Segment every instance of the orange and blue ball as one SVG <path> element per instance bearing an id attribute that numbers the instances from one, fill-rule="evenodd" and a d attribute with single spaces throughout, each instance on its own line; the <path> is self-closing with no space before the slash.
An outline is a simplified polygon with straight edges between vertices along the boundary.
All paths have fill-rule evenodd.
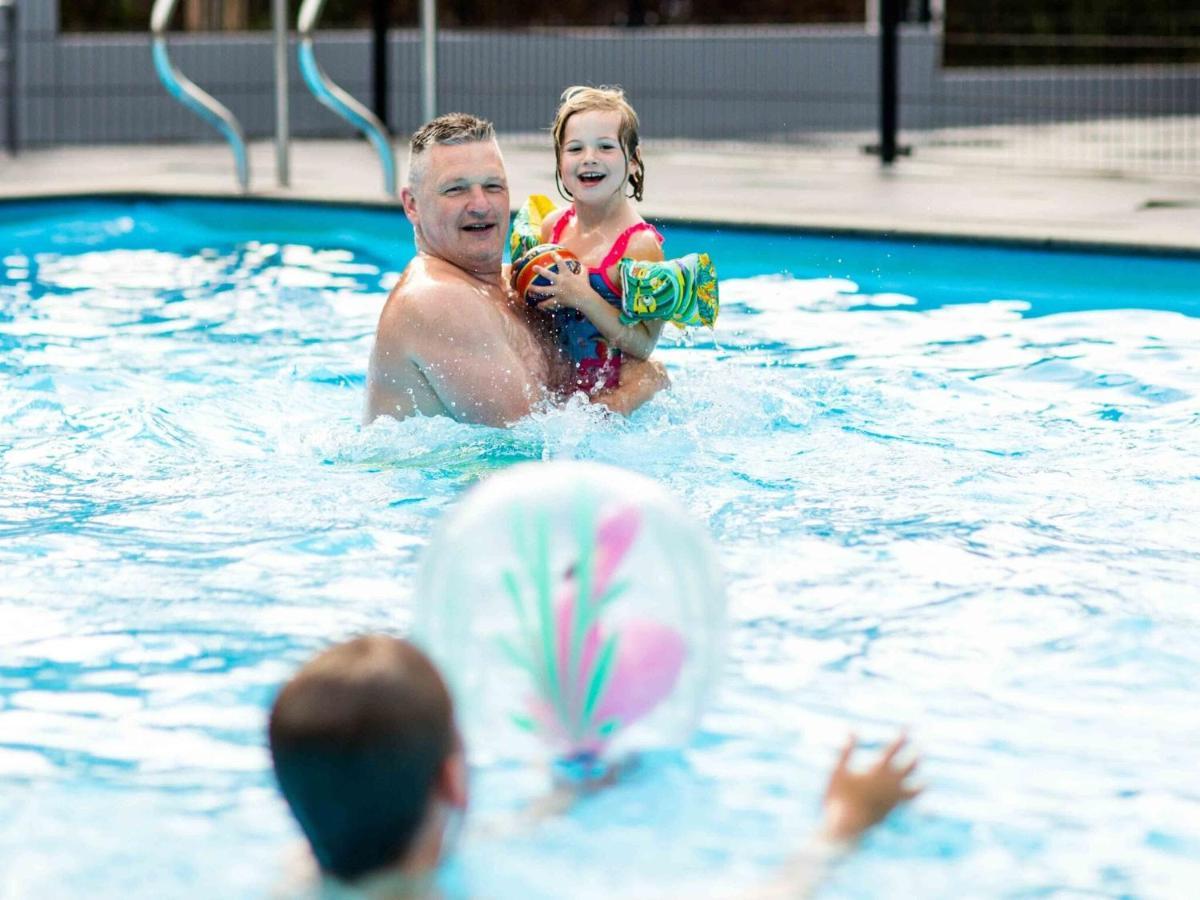
<path id="1" fill-rule="evenodd" d="M 518 296 L 523 296 L 529 303 L 538 303 L 550 297 L 537 289 L 540 287 L 547 287 L 550 283 L 545 277 L 536 271 L 538 267 L 557 272 L 558 266 L 555 256 L 573 273 L 582 271 L 582 265 L 574 253 L 560 245 L 547 243 L 532 247 L 513 262 L 511 270 L 511 283 Z"/>

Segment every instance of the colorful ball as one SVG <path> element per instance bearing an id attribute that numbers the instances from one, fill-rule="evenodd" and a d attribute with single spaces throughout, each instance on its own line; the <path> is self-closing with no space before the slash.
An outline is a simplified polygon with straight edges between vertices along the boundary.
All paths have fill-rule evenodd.
<path id="1" fill-rule="evenodd" d="M 681 746 L 687 742 L 711 693 L 723 656 L 725 600 L 712 548 L 705 533 L 668 493 L 644 476 L 593 463 L 555 462 L 517 465 L 474 488 L 444 520 L 424 555 L 417 580 L 414 635 L 443 670 L 452 689 L 470 753 L 477 762 L 536 757 L 602 763 L 631 750 Z"/>
<path id="2" fill-rule="evenodd" d="M 548 295 L 535 290 L 539 287 L 546 287 L 551 283 L 534 269 L 541 267 L 554 272 L 558 271 L 555 255 L 574 273 L 578 273 L 583 269 L 580 261 L 573 252 L 558 244 L 541 244 L 531 248 L 514 261 L 511 268 L 511 283 L 518 296 L 523 296 L 529 303 L 536 303 L 548 299 Z"/>

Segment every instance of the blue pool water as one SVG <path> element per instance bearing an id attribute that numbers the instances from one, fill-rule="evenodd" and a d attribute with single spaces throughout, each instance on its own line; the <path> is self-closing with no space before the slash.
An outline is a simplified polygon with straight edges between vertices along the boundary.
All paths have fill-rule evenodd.
<path id="1" fill-rule="evenodd" d="M 824 773 L 849 728 L 876 745 L 907 724 L 922 755 L 927 795 L 872 838 L 828 883 L 827 897 L 1190 896 L 1200 876 L 1197 685 L 1200 681 L 1200 260 L 666 227 L 670 250 L 710 249 L 723 274 L 720 328 L 660 347 L 675 387 L 627 421 L 605 421 L 581 404 L 537 414 L 506 433 L 434 419 L 359 426 L 365 363 L 384 294 L 413 250 L 408 224 L 394 211 L 134 199 L 6 204 L 0 216 L 0 898 L 266 897 L 297 835 L 269 779 L 263 716 L 278 684 L 312 651 L 353 632 L 407 629 L 415 561 L 438 516 L 471 484 L 516 460 L 582 458 L 624 465 L 663 481 L 713 532 L 728 581 L 732 628 L 725 680 L 700 734 L 682 753 L 649 760 L 626 782 L 528 835 L 469 830 L 450 880 L 492 898 L 693 897 L 717 883 L 737 894 L 767 874 L 812 826 Z M 478 820 L 485 822 L 523 804 L 544 786 L 543 772 L 484 768 L 473 775 Z"/>

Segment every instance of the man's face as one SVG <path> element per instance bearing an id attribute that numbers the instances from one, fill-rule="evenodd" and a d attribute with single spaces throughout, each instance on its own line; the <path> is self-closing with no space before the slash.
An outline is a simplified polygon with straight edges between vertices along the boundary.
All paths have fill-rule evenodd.
<path id="1" fill-rule="evenodd" d="M 416 232 L 420 249 L 468 271 L 483 275 L 499 275 L 508 223 L 509 197 L 503 161 L 495 141 L 480 141 L 458 145 L 433 145 L 423 153 L 423 172 L 412 190 L 406 188 L 402 195 L 405 210 Z"/>

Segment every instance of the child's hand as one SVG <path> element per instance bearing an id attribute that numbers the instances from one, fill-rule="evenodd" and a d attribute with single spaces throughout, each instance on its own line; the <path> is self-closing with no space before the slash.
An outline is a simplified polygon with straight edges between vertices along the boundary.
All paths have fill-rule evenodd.
<path id="1" fill-rule="evenodd" d="M 854 841 L 871 827 L 884 819 L 896 806 L 913 798 L 920 793 L 920 788 L 905 783 L 919 765 L 916 759 L 901 767 L 894 765 L 895 759 L 906 742 L 906 736 L 902 734 L 886 748 L 879 760 L 865 772 L 857 773 L 849 770 L 848 763 L 856 745 L 856 739 L 852 734 L 841 752 L 828 784 L 823 803 L 826 817 L 825 830 L 828 837 L 838 841 Z"/>
<path id="2" fill-rule="evenodd" d="M 556 253 L 551 256 L 555 260 L 556 271 L 540 266 L 535 267 L 535 271 L 550 283 L 546 285 L 538 285 L 537 292 L 549 298 L 537 303 L 538 309 L 549 310 L 564 307 L 581 310 L 594 299 L 600 299 L 591 286 L 587 273 L 575 259 L 565 260 Z"/>

